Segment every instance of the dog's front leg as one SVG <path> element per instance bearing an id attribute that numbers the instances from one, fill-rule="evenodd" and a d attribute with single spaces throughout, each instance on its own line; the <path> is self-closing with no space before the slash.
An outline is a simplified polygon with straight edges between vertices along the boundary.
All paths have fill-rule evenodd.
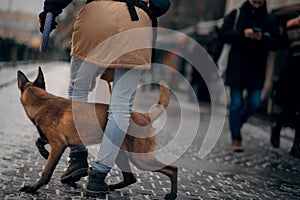
<path id="1" fill-rule="evenodd" d="M 35 144 L 38 149 L 40 154 L 47 160 L 49 156 L 49 153 L 45 147 L 45 146 L 48 142 L 47 141 L 40 138 L 38 138 L 35 142 Z"/>
<path id="2" fill-rule="evenodd" d="M 51 147 L 49 158 L 47 160 L 45 166 L 43 170 L 42 175 L 38 181 L 37 182 L 30 185 L 26 185 L 19 190 L 21 191 L 31 193 L 32 193 L 36 192 L 39 188 L 46 184 L 50 181 L 51 177 L 56 166 L 66 147 L 66 146 L 59 144 L 53 144 Z"/>

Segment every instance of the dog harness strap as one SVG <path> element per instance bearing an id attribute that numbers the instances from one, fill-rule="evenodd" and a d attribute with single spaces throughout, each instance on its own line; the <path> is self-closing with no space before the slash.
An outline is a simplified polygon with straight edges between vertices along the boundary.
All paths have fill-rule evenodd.
<path id="1" fill-rule="evenodd" d="M 139 18 L 136 11 L 135 7 L 137 3 L 135 2 L 138 0 L 115 0 L 113 1 L 125 2 L 127 4 L 128 10 L 130 14 L 132 22 L 133 21 L 138 21 L 139 19 Z"/>
<path id="2" fill-rule="evenodd" d="M 138 21 L 139 19 L 139 18 L 136 11 L 135 6 L 135 0 L 126 0 L 127 6 L 128 6 L 128 10 L 130 14 L 132 22 L 133 21 Z"/>
<path id="3" fill-rule="evenodd" d="M 128 7 L 128 10 L 130 14 L 132 22 L 133 21 L 138 21 L 139 19 L 137 12 L 135 8 L 135 6 L 140 8 L 145 11 L 152 20 L 156 19 L 155 15 L 154 14 L 151 10 L 147 5 L 147 3 L 141 0 L 114 0 L 112 1 L 117 1 L 126 3 Z M 96 0 L 87 0 L 86 3 L 86 4 L 91 2 Z"/>
<path id="4" fill-rule="evenodd" d="M 156 18 L 154 14 L 151 10 L 147 5 L 147 3 L 141 0 L 113 0 L 115 1 L 119 1 L 127 3 L 129 11 L 129 12 L 131 16 L 132 21 L 137 21 L 133 19 L 137 19 L 138 21 L 138 16 L 137 14 L 134 6 L 138 7 L 139 8 L 140 8 L 145 11 L 152 20 Z M 129 9 L 133 9 L 132 11 Z"/>

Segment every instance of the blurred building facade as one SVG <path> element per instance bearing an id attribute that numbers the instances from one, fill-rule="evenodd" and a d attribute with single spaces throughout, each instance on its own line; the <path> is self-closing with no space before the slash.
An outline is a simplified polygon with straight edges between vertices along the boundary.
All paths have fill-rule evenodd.
<path id="1" fill-rule="evenodd" d="M 188 34 L 209 35 L 211 28 L 220 25 L 220 21 L 226 13 L 242 4 L 245 1 L 237 0 L 172 0 L 171 8 L 168 13 L 159 19 L 159 25 L 163 27 L 181 31 Z M 0 12 L 0 61 L 30 59 L 34 59 L 30 52 L 34 52 L 40 57 L 38 50 L 41 34 L 39 33 L 37 16 L 33 16 L 26 14 L 10 12 L 10 10 Z M 74 1 L 64 11 L 62 15 L 57 18 L 58 25 L 56 30 L 51 33 L 51 37 L 49 43 L 49 50 L 46 56 L 50 56 L 51 54 L 52 59 L 65 59 L 69 51 L 73 24 L 77 11 L 83 6 L 85 2 L 84 0 L 80 0 Z M 268 0 L 270 10 L 276 10 L 291 5 L 297 4 L 300 0 Z"/>
<path id="2" fill-rule="evenodd" d="M 39 38 L 37 22 L 37 17 L 26 14 L 18 13 L 4 12 L 0 12 L 0 61 L 14 61 L 28 59 L 36 59 L 37 54 L 37 50 L 39 46 Z"/>

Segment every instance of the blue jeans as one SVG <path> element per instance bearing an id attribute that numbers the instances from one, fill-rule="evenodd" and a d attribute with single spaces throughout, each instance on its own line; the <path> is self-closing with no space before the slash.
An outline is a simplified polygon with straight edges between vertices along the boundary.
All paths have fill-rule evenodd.
<path id="1" fill-rule="evenodd" d="M 115 68 L 114 73 L 114 81 L 109 110 L 108 120 L 102 141 L 100 150 L 98 153 L 96 161 L 92 163 L 92 167 L 96 170 L 103 173 L 108 173 L 112 167 L 117 156 L 121 145 L 126 135 L 127 130 L 129 126 L 130 114 L 132 107 L 136 90 L 142 74 L 142 70 L 138 70 L 125 68 Z M 69 98 L 83 101 L 87 101 L 90 85 L 95 74 L 104 69 L 81 61 L 73 56 L 71 63 L 71 74 L 69 88 Z M 87 149 L 71 148 L 71 152 L 87 151 Z"/>
<path id="2" fill-rule="evenodd" d="M 246 101 L 244 101 L 243 94 L 243 90 L 241 89 L 230 88 L 230 97 L 229 120 L 229 125 L 231 133 L 232 139 L 233 140 L 240 140 L 242 139 L 240 129 L 241 131 L 242 126 L 247 120 L 250 116 L 254 114 L 257 109 L 259 108 L 261 103 L 260 98 L 261 94 L 261 90 L 247 90 L 247 97 Z"/>

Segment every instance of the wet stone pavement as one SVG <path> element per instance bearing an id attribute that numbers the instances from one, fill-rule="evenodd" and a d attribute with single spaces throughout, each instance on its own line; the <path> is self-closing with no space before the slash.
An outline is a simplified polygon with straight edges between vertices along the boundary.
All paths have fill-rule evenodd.
<path id="1" fill-rule="evenodd" d="M 194 160 L 194 163 L 190 163 L 186 168 L 179 167 L 179 184 L 178 199 L 300 199 L 299 161 L 291 157 L 285 152 L 280 150 L 275 151 L 268 147 L 258 146 L 256 152 L 248 152 L 236 154 L 221 145 L 219 149 L 215 148 L 204 160 L 198 160 L 201 164 L 197 166 L 198 162 L 193 156 L 195 152 L 191 151 L 185 154 L 182 160 Z M 43 187 L 35 195 L 17 192 L 26 183 L 34 182 L 41 174 L 41 170 L 45 161 L 37 152 L 33 145 L 11 145 L 10 154 L 5 155 L 2 162 L 6 163 L 10 166 L 11 170 L 5 170 L 1 173 L 0 192 L 0 199 L 58 199 L 56 200 L 86 199 L 83 192 L 87 183 L 87 178 L 84 178 L 76 184 L 72 185 L 61 184 L 59 180 L 63 171 L 67 166 L 67 154 L 66 152 L 57 167 L 49 184 Z M 106 199 L 163 199 L 164 195 L 169 191 L 170 185 L 169 180 L 161 174 L 149 172 L 145 172 L 134 169 L 138 179 L 136 183 L 124 189 L 108 194 Z M 117 182 L 121 180 L 120 172 L 114 168 L 108 176 L 108 183 Z M 204 168 L 204 170 L 190 169 L 191 168 Z M 261 154 L 255 156 L 257 152 Z M 260 153 L 265 151 L 269 153 Z M 257 142 L 253 139 L 250 141 Z M 206 166 L 203 167 L 204 162 Z"/>
<path id="2" fill-rule="evenodd" d="M 300 160 L 289 155 L 289 151 L 292 145 L 292 139 L 281 137 L 281 148 L 273 149 L 269 143 L 269 128 L 258 120 L 247 123 L 242 130 L 245 153 L 233 153 L 230 149 L 230 137 L 226 123 L 222 134 L 212 151 L 203 159 L 198 158 L 202 140 L 201 136 L 196 136 L 192 144 L 188 149 L 174 164 L 179 167 L 178 180 L 178 199 L 285 199 L 292 200 L 300 199 Z M 1 138 L 0 143 L 0 199 L 11 200 L 18 199 L 31 200 L 35 199 L 78 200 L 85 199 L 84 192 L 87 182 L 87 176 L 74 185 L 62 184 L 60 180 L 60 176 L 66 168 L 68 163 L 67 159 L 68 151 L 64 153 L 48 185 L 44 186 L 35 194 L 22 193 L 18 191 L 24 184 L 35 182 L 41 174 L 45 161 L 39 154 L 34 144 L 37 134 L 36 130 L 26 117 L 19 100 L 19 93 L 15 84 L 10 84 L 0 89 L 2 100 L 1 104 L 0 133 Z M 136 183 L 123 189 L 108 194 L 105 199 L 162 199 L 170 189 L 170 183 L 167 177 L 158 173 L 141 171 L 132 167 L 138 179 Z M 113 168 L 107 179 L 107 183 L 114 183 L 121 180 L 120 170 Z M 202 110 L 201 125 L 205 126 L 209 120 L 209 114 Z M 147 93 L 143 102 L 153 102 L 152 94 Z M 158 142 L 163 143 L 170 139 L 160 135 Z M 93 155 L 89 155 L 89 162 L 94 159 Z M 168 109 L 174 109 L 172 103 Z"/>

